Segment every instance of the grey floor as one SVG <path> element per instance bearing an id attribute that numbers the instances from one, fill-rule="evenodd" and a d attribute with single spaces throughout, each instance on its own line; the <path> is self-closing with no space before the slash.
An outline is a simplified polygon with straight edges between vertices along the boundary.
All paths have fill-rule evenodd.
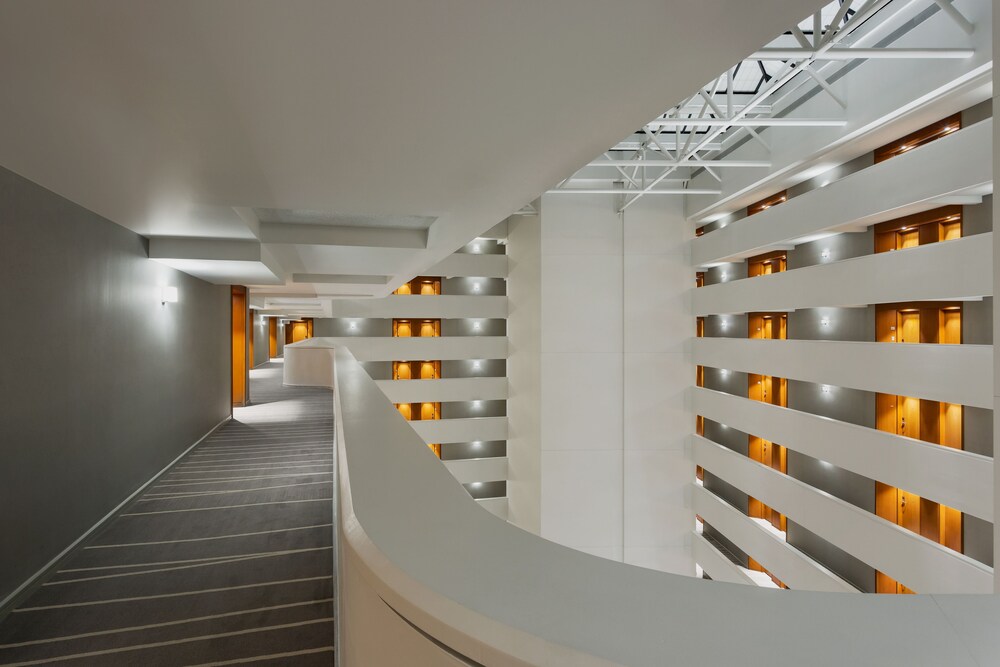
<path id="1" fill-rule="evenodd" d="M 332 403 L 329 390 L 281 386 L 281 362 L 272 362 L 251 372 L 251 406 L 234 410 L 234 418 L 186 456 L 78 552 L 0 624 L 0 665 L 141 665 L 145 667 L 184 665 L 329 665 L 333 663 L 332 545 Z"/>

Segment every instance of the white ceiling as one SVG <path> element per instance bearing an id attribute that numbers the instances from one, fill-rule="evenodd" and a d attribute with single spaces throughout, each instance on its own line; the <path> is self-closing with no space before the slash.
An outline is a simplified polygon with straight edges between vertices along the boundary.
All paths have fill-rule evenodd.
<path id="1" fill-rule="evenodd" d="M 257 275 L 270 292 L 384 294 L 491 227 L 780 32 L 790 17 L 805 17 L 824 0 L 546 0 L 317 1 L 313 0 L 7 0 L 0 5 L 0 164 L 142 235 L 260 240 L 260 209 L 288 210 L 287 216 L 269 214 L 270 227 L 291 222 L 402 227 L 424 239 L 419 218 L 432 218 L 424 249 L 375 235 L 341 245 L 340 241 L 263 243 L 259 265 L 227 274 L 225 264 L 198 256 L 167 257 L 175 266 L 217 282 Z M 292 273 L 389 276 L 388 282 L 294 284 Z"/>

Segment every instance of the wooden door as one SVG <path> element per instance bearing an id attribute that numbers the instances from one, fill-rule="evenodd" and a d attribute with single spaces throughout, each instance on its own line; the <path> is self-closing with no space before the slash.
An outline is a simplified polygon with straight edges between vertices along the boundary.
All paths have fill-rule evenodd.
<path id="1" fill-rule="evenodd" d="M 910 397 L 896 396 L 897 412 L 897 427 L 896 434 L 916 439 L 920 439 L 920 400 L 916 398 Z"/>
<path id="2" fill-rule="evenodd" d="M 920 497 L 901 489 L 897 489 L 897 524 L 902 527 L 920 535 L 921 529 L 920 519 L 921 501 Z"/>
<path id="3" fill-rule="evenodd" d="M 420 379 L 436 379 L 440 377 L 440 361 L 426 361 L 421 363 L 420 372 Z"/>
<path id="4" fill-rule="evenodd" d="M 420 330 L 420 337 L 434 337 L 438 335 L 435 326 L 434 322 L 429 321 L 425 321 L 421 323 Z"/>
<path id="5" fill-rule="evenodd" d="M 420 420 L 435 420 L 440 418 L 439 409 L 439 403 L 434 403 L 426 402 L 421 404 Z"/>
<path id="6" fill-rule="evenodd" d="M 291 330 L 291 342 L 296 343 L 308 338 L 308 329 L 305 321 L 297 321 L 289 323 Z"/>
<path id="7" fill-rule="evenodd" d="M 249 384 L 248 380 L 249 364 L 248 348 L 249 342 L 248 321 L 249 317 L 247 288 L 243 286 L 231 286 L 231 369 L 232 373 L 231 392 L 233 406 L 246 406 L 249 402 Z"/>
<path id="8" fill-rule="evenodd" d="M 408 380 L 412 378 L 412 372 L 410 362 L 405 362 L 397 361 L 393 363 L 393 379 L 398 380 Z"/>
<path id="9" fill-rule="evenodd" d="M 901 230 L 896 233 L 896 249 L 902 249 L 916 247 L 920 244 L 919 239 L 919 229 L 915 228 L 908 228 L 910 229 Z"/>
<path id="10" fill-rule="evenodd" d="M 920 342 L 920 310 L 906 310 L 904 311 L 898 311 L 897 322 L 897 342 L 906 343 L 916 343 Z"/>
<path id="11" fill-rule="evenodd" d="M 411 420 L 413 415 L 412 408 L 411 404 L 407 403 L 401 403 L 396 406 L 399 411 L 403 416 L 406 420 Z"/>
<path id="12" fill-rule="evenodd" d="M 938 339 L 938 343 L 943 344 L 960 344 L 962 341 L 962 308 L 960 306 L 946 308 L 941 311 L 940 322 L 940 329 Z"/>
<path id="13" fill-rule="evenodd" d="M 277 318 L 273 317 L 268 317 L 268 333 L 269 355 L 269 359 L 277 358 Z"/>

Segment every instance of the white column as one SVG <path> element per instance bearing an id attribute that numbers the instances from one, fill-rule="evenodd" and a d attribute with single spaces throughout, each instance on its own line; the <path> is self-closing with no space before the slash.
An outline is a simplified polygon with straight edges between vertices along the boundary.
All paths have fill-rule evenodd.
<path id="1" fill-rule="evenodd" d="M 554 196 L 542 198 L 541 260 L 541 535 L 548 539 L 596 555 L 617 560 L 623 560 L 623 233 L 613 195 Z"/>
<path id="2" fill-rule="evenodd" d="M 624 556 L 627 563 L 694 576 L 694 563 L 689 551 L 694 518 L 684 495 L 695 475 L 694 465 L 685 452 L 685 443 L 694 426 L 687 389 L 694 383 L 695 370 L 684 348 L 695 331 L 695 323 L 688 306 L 689 292 L 695 278 L 688 257 L 694 226 L 684 219 L 681 197 L 647 197 L 633 205 L 624 213 L 624 396 Z"/>
<path id="3" fill-rule="evenodd" d="M 507 244 L 508 274 L 507 288 L 508 302 L 507 330 L 509 355 L 507 362 L 508 396 L 507 403 L 508 425 L 507 453 L 508 461 L 507 493 L 508 499 L 508 521 L 529 532 L 540 534 L 541 461 L 540 456 L 540 376 L 541 256 L 540 217 L 536 216 L 514 216 L 509 219 Z"/>

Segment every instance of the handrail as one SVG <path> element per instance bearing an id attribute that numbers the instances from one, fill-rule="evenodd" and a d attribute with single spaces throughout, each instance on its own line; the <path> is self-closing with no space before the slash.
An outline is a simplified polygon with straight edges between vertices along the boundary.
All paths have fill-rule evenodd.
<path id="1" fill-rule="evenodd" d="M 408 665 L 448 664 L 439 644 L 473 664 L 512 665 L 810 664 L 825 665 L 887 663 L 973 665 L 995 659 L 994 628 L 1000 627 L 1000 596 L 876 596 L 765 589 L 668 574 L 602 559 L 552 543 L 512 526 L 478 506 L 429 451 L 346 348 L 328 350 L 336 357 L 333 373 L 339 489 L 338 550 L 340 649 L 343 666 L 395 663 L 376 661 L 402 627 L 409 634 L 405 644 Z M 779 627 L 781 641 L 769 641 Z M 365 627 L 374 618 L 383 625 Z M 420 653 L 421 645 L 438 653 Z"/>

